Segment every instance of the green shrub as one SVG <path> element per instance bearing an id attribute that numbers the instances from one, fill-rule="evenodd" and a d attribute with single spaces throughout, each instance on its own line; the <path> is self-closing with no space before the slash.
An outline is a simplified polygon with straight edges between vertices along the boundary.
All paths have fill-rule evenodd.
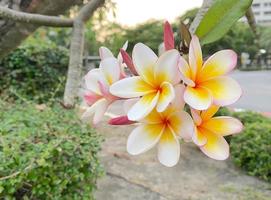
<path id="1" fill-rule="evenodd" d="M 39 103 L 50 101 L 56 97 L 60 97 L 63 93 L 65 79 L 68 63 L 68 50 L 64 48 L 55 46 L 54 44 L 48 45 L 44 44 L 38 45 L 24 45 L 15 50 L 0 61 L 0 94 L 9 96 L 7 97 L 14 97 L 10 94 L 17 94 L 29 100 L 34 100 Z"/>
<path id="2" fill-rule="evenodd" d="M 53 107 L 39 108 L 29 104 L 19 105 L 11 105 L 0 101 L 0 194 L 0 199 L 85 199 L 93 199 L 92 195 L 97 177 L 103 172 L 96 154 L 100 149 L 101 138 L 90 127 L 81 124 L 74 111 L 66 110 L 56 106 Z"/>
<path id="3" fill-rule="evenodd" d="M 231 153 L 234 163 L 238 166 L 245 170 L 249 175 L 253 175 L 261 178 L 271 183 L 271 124 L 268 118 L 265 119 L 256 114 L 254 114 L 247 112 L 243 113 L 238 113 L 238 115 L 245 124 L 244 131 L 237 135 L 231 137 L 231 144 L 230 142 L 231 149 Z M 255 116 L 255 120 L 260 120 L 252 123 L 249 121 L 254 118 L 252 117 Z M 246 119 L 242 118 L 246 116 Z"/>
<path id="4" fill-rule="evenodd" d="M 237 118 L 241 120 L 240 121 L 244 124 L 248 124 L 256 122 L 260 123 L 262 122 L 271 123 L 271 119 L 266 117 L 259 113 L 250 111 L 245 111 L 243 112 L 234 112 L 233 111 L 232 116 Z"/>

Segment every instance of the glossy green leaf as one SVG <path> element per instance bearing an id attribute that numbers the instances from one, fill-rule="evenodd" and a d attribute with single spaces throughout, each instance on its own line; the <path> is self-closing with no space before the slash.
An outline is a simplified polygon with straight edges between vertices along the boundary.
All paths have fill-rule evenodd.
<path id="1" fill-rule="evenodd" d="M 213 4 L 209 9 L 201 21 L 195 33 L 200 39 L 202 44 L 205 44 L 213 42 L 219 39 L 225 34 L 227 33 L 227 32 L 235 22 L 243 16 L 244 16 L 247 10 L 251 5 L 252 4 L 252 0 L 216 0 Z"/>

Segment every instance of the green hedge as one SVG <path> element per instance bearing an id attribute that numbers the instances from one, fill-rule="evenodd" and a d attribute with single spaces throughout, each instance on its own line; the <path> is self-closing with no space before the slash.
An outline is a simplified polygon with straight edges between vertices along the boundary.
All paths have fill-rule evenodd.
<path id="1" fill-rule="evenodd" d="M 58 47 L 52 44 L 32 44 L 28 45 L 23 45 L 12 52 L 0 61 L 0 93 L 2 97 L 4 96 L 10 98 L 14 97 L 14 94 L 21 96 L 29 100 L 34 100 L 39 103 L 47 102 L 63 95 L 65 79 L 68 63 L 68 50 L 62 47 Z"/>
<path id="2" fill-rule="evenodd" d="M 271 119 L 263 116 L 260 114 L 248 111 L 249 112 L 238 112 L 231 114 L 235 117 L 239 118 L 244 124 L 244 128 L 243 132 L 237 135 L 232 136 L 230 142 L 231 149 L 231 153 L 234 163 L 238 166 L 245 170 L 249 175 L 253 175 L 265 180 L 271 183 Z"/>
<path id="3" fill-rule="evenodd" d="M 96 154 L 100 149 L 101 138 L 96 134 L 94 130 L 79 121 L 75 112 L 68 110 L 63 111 L 62 108 L 55 106 L 54 107 L 38 108 L 31 104 L 11 105 L 0 101 L 0 194 L 0 199 L 84 199 L 93 199 L 93 192 L 96 180 L 103 172 Z"/>

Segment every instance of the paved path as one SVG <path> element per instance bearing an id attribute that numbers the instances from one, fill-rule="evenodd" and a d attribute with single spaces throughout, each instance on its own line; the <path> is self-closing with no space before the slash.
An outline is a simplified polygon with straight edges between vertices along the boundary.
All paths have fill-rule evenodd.
<path id="1" fill-rule="evenodd" d="M 239 101 L 231 106 L 235 107 L 247 109 L 262 112 L 271 112 L 271 71 L 249 71 L 245 72 L 235 71 L 231 76 L 233 77 L 240 83 L 243 90 L 243 94 Z"/>
<path id="2" fill-rule="evenodd" d="M 206 157 L 192 144 L 181 144 L 181 155 L 180 162 L 174 168 L 168 168 L 164 167 L 157 161 L 155 149 L 138 156 L 131 156 L 126 151 L 126 143 L 127 137 L 131 131 L 136 126 L 132 125 L 124 127 L 115 127 L 109 126 L 104 122 L 98 127 L 98 131 L 104 135 L 105 139 L 100 156 L 106 171 L 106 176 L 98 181 L 98 189 L 95 195 L 97 200 L 269 200 L 271 195 L 271 185 L 256 178 L 246 175 L 241 171 L 233 166 L 231 160 L 223 161 L 215 161 Z"/>

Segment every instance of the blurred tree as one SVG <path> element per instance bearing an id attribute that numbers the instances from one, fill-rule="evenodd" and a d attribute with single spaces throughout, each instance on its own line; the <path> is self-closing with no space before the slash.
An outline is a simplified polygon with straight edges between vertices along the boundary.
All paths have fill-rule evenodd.
<path id="1" fill-rule="evenodd" d="M 129 47 L 128 51 L 131 51 L 131 47 L 133 47 L 136 43 L 141 42 L 145 44 L 151 48 L 157 53 L 158 53 L 158 48 L 159 44 L 163 41 L 163 21 L 157 20 L 151 20 L 144 23 L 140 24 L 135 27 L 131 28 L 128 28 L 126 31 L 125 37 L 129 40 L 130 45 L 130 49 Z"/>
<path id="2" fill-rule="evenodd" d="M 234 49 L 237 53 L 239 56 L 242 52 L 246 52 L 249 53 L 252 57 L 257 53 L 258 49 L 258 48 L 254 43 L 254 35 L 250 28 L 247 24 L 241 22 L 237 22 L 224 37 L 217 41 L 213 43 L 205 45 L 203 48 L 204 50 L 205 56 L 209 55 L 219 50 L 224 49 Z"/>
<path id="3" fill-rule="evenodd" d="M 17 1 L 11 0 L 0 0 L 0 6 L 11 8 L 11 9 L 31 13 L 37 13 L 47 15 L 55 15 L 64 14 L 71 7 L 75 5 L 79 5 L 83 4 L 83 0 L 57 0 L 59 1 L 51 0 L 15 0 Z M 1 34 L 0 43 L 0 57 L 6 55 L 10 51 L 17 47 L 23 40 L 40 26 L 29 23 L 23 23 L 15 22 L 14 20 L 1 18 L 0 21 L 0 36 Z"/>

